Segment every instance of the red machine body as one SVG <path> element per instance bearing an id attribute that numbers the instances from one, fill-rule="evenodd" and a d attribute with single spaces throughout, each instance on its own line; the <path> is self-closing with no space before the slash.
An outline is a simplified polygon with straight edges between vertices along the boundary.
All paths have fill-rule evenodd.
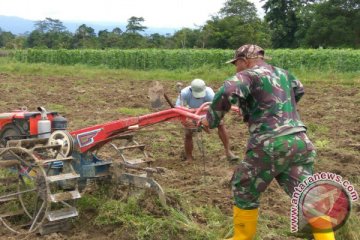
<path id="1" fill-rule="evenodd" d="M 170 120 L 179 120 L 183 122 L 187 119 L 198 121 L 206 112 L 210 103 L 204 103 L 199 109 L 190 109 L 183 107 L 177 107 L 136 117 L 130 117 L 88 127 L 70 132 L 73 139 L 75 148 L 78 152 L 83 153 L 101 146 L 110 141 L 116 136 L 123 133 L 135 131 L 142 127 Z M 41 119 L 41 112 L 29 112 L 25 110 L 17 110 L 12 112 L 0 114 L 0 139 L 1 139 L 10 134 L 5 133 L 10 127 L 12 132 L 10 136 L 21 136 L 21 138 L 30 138 L 37 137 L 38 133 L 38 123 Z M 53 123 L 54 118 L 60 115 L 56 112 L 47 112 L 47 118 Z M 233 107 L 231 110 L 239 112 L 238 108 Z M 52 129 L 53 131 L 58 129 Z"/>
<path id="2" fill-rule="evenodd" d="M 15 110 L 7 113 L 0 113 L 0 138 L 4 134 L 4 130 L 8 129 L 6 127 L 11 127 L 17 131 L 20 131 L 21 136 L 25 138 L 36 137 L 38 133 L 38 121 L 41 120 L 41 112 L 29 112 L 25 110 Z M 52 121 L 59 114 L 56 112 L 48 112 L 47 115 L 48 120 Z"/>
<path id="3" fill-rule="evenodd" d="M 136 117 L 132 117 L 121 119 L 103 124 L 93 126 L 70 132 L 70 133 L 75 140 L 79 151 L 82 153 L 92 149 L 93 148 L 111 141 L 112 137 L 117 135 L 121 133 L 134 131 L 142 127 L 162 122 L 169 120 L 179 120 L 183 122 L 188 118 L 195 120 L 200 120 L 202 114 L 204 114 L 208 107 L 208 102 L 198 109 L 190 109 L 182 107 L 178 107 L 165 110 Z"/>

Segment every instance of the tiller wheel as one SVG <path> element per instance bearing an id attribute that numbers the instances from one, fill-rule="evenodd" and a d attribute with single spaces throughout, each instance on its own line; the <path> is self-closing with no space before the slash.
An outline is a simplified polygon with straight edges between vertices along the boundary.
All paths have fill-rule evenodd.
<path id="1" fill-rule="evenodd" d="M 6 147 L 0 149 L 0 181 L 3 183 L 0 188 L 0 220 L 3 225 L 15 233 L 29 233 L 39 230 L 42 235 L 57 230 L 65 226 L 64 221 L 65 219 L 77 216 L 78 212 L 74 206 L 75 200 L 81 197 L 77 187 L 77 180 L 79 176 L 74 170 L 71 163 L 73 157 L 68 157 L 64 156 L 64 144 L 53 144 L 57 141 L 52 141 L 50 146 L 48 139 L 25 139 L 21 140 L 9 140 Z"/>
<path id="2" fill-rule="evenodd" d="M 42 166 L 37 164 L 37 157 L 26 149 L 19 147 L 12 147 L 8 148 L 0 148 L 0 160 L 2 156 L 6 156 L 6 160 L 2 159 L 0 162 L 0 220 L 3 225 L 11 231 L 15 233 L 30 233 L 36 231 L 44 221 L 47 215 L 50 206 L 48 196 L 49 190 L 49 186 L 46 180 L 46 174 Z M 8 159 L 11 155 L 12 159 Z"/>

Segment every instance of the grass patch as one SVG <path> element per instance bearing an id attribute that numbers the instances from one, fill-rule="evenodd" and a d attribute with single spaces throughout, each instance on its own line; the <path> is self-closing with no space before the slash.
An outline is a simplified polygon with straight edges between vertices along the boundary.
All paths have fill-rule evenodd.
<path id="1" fill-rule="evenodd" d="M 309 122 L 311 123 L 307 123 L 307 129 L 310 133 L 317 134 L 325 134 L 329 132 L 329 128 L 327 126 L 320 124 L 313 123 Z"/>
<path id="2" fill-rule="evenodd" d="M 54 111 L 65 114 L 68 113 L 69 110 L 66 109 L 69 109 L 65 106 L 61 104 L 49 103 L 47 105 L 48 110 L 47 108 L 47 111 Z"/>
<path id="3" fill-rule="evenodd" d="M 189 212 L 185 212 L 172 208 L 167 209 L 167 214 L 163 217 L 155 217 L 146 213 L 138 207 L 138 202 L 134 199 L 129 199 L 129 201 L 125 203 L 116 201 L 109 201 L 101 207 L 101 212 L 94 222 L 98 225 L 118 224 L 124 229 L 131 230 L 132 234 L 136 234 L 136 239 L 200 239 L 219 239 L 219 233 L 216 232 L 215 229 L 223 227 L 224 221 L 214 221 L 199 223 Z M 211 215 L 217 219 L 224 219 L 220 211 L 211 209 L 205 211 L 208 215 L 211 210 Z M 204 213 L 204 209 L 199 209 L 196 216 L 199 218 L 206 218 L 206 214 Z M 123 231 L 119 231 L 121 234 Z"/>
<path id="4" fill-rule="evenodd" d="M 325 147 L 330 143 L 330 141 L 326 139 L 326 135 L 329 133 L 329 129 L 327 126 L 320 124 L 309 122 L 306 124 L 307 128 L 307 133 L 312 140 L 313 138 L 317 139 L 317 143 L 315 143 L 316 146 Z M 324 139 L 321 139 L 322 138 Z"/>
<path id="5" fill-rule="evenodd" d="M 201 78 L 212 84 L 221 83 L 230 76 L 234 74 L 235 70 L 234 66 L 224 64 L 224 67 L 220 69 L 205 65 L 199 68 L 187 69 L 165 70 L 161 69 L 147 70 L 111 69 L 103 65 L 95 66 L 91 66 L 78 64 L 70 66 L 41 63 L 31 64 L 18 62 L 8 57 L 0 58 L 0 72 L 17 75 L 25 75 L 74 77 L 78 77 L 84 79 L 93 79 L 95 78 L 100 80 L 104 79 L 131 80 L 159 80 L 190 81 L 195 78 Z M 348 85 L 355 85 L 360 83 L 359 72 L 346 72 L 324 71 L 304 69 L 299 67 L 298 69 L 290 69 L 303 83 L 322 82 L 336 83 Z M 77 84 L 80 86 L 85 84 L 86 80 L 82 80 Z"/>
<path id="6" fill-rule="evenodd" d="M 343 72 L 341 73 L 337 71 L 333 70 L 326 71 L 314 70 L 303 69 L 299 68 L 300 69 L 293 69 L 292 71 L 297 78 L 303 83 L 333 83 L 347 85 L 355 85 L 360 84 L 360 77 L 359 72 Z"/>
<path id="7" fill-rule="evenodd" d="M 345 224 L 345 225 L 341 227 L 337 232 L 336 230 L 335 236 L 337 240 L 356 240 L 360 239 L 360 227 L 359 223 L 360 223 L 359 211 L 360 207 L 358 207 L 357 212 L 352 211 L 349 218 Z"/>
<path id="8" fill-rule="evenodd" d="M 89 216 L 89 212 L 94 217 L 93 226 L 100 229 L 113 229 L 113 233 L 108 233 L 115 239 L 134 239 L 165 240 L 169 239 L 204 240 L 213 240 L 232 235 L 232 219 L 221 212 L 218 208 L 211 206 L 194 207 L 191 203 L 191 199 L 175 190 L 169 189 L 166 194 L 168 202 L 168 207 L 163 207 L 153 193 L 146 191 L 120 200 L 117 187 L 113 185 L 102 184 L 101 186 L 97 186 L 92 195 L 84 194 L 77 204 L 81 214 Z"/>
<path id="9" fill-rule="evenodd" d="M 315 139 L 315 145 L 317 149 L 323 149 L 328 147 L 330 142 L 330 141 L 326 139 L 322 139 L 321 141 L 321 139 L 317 139 L 316 141 Z"/>
<path id="10" fill-rule="evenodd" d="M 100 199 L 96 197 L 91 195 L 85 194 L 77 201 L 77 206 L 80 210 L 80 212 L 82 211 L 95 210 L 99 208 L 101 204 L 101 200 Z"/>
<path id="11" fill-rule="evenodd" d="M 149 109 L 145 108 L 132 108 L 123 107 L 116 109 L 116 113 L 117 112 L 121 114 L 133 116 L 137 116 L 147 114 L 151 112 Z"/>

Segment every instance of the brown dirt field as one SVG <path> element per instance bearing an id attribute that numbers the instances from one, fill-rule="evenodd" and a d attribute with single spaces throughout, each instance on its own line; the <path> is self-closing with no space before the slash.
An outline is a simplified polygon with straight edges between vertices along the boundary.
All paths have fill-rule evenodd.
<path id="1" fill-rule="evenodd" d="M 155 83 L 151 81 L 131 81 L 112 79 L 86 79 L 62 77 L 17 76 L 0 73 L 0 108 L 2 113 L 25 105 L 31 110 L 35 110 L 37 106 L 44 106 L 52 111 L 51 107 L 61 109 L 61 113 L 69 120 L 69 131 L 99 123 L 105 123 L 125 116 L 118 113 L 117 109 L 124 107 L 133 108 L 151 108 L 147 97 L 148 89 Z M 306 93 L 299 105 L 299 109 L 302 119 L 309 128 L 309 135 L 313 142 L 322 141 L 326 146 L 318 148 L 318 154 L 315 170 L 334 172 L 353 182 L 356 188 L 360 194 L 360 115 L 359 111 L 360 97 L 360 86 L 348 86 L 322 82 L 305 85 Z M 231 192 L 228 186 L 233 167 L 224 160 L 222 146 L 215 130 L 209 135 L 203 133 L 201 136 L 209 148 L 205 150 L 204 160 L 196 145 L 194 149 L 195 161 L 191 163 L 181 161 L 181 155 L 183 147 L 183 135 L 181 125 L 173 122 L 155 125 L 140 131 L 136 139 L 147 146 L 147 150 L 156 160 L 155 165 L 167 168 L 166 175 L 156 178 L 164 188 L 176 189 L 183 193 L 193 197 L 195 206 L 205 204 L 218 206 L 222 211 L 230 216 L 232 208 Z M 273 216 L 279 215 L 288 216 L 290 209 L 290 199 L 284 193 L 277 183 L 273 182 L 263 195 L 261 199 L 261 214 L 269 217 L 268 228 L 276 228 L 282 226 Z M 227 114 L 225 122 L 230 134 L 230 138 L 232 149 L 238 156 L 243 157 L 247 138 L 247 128 L 236 114 Z M 77 226 L 69 233 L 55 234 L 37 238 L 44 239 L 110 239 L 112 229 L 94 229 L 90 226 Z M 172 100 L 176 100 L 175 81 L 161 80 L 164 90 Z M 160 130 L 166 129 L 172 134 L 163 137 Z M 11 235 L 0 235 L 0 239 L 12 239 Z M 277 238 L 265 237 L 264 239 L 281 239 Z M 212 86 L 215 90 L 220 86 Z M 359 207 L 354 209 L 359 213 Z M 188 83 L 183 82 L 184 86 Z"/>

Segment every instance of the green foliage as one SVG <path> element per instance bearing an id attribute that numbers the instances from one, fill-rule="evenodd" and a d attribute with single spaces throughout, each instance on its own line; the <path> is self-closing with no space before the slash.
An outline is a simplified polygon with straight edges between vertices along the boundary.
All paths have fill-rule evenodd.
<path id="1" fill-rule="evenodd" d="M 230 230 L 225 226 L 231 226 L 231 219 L 227 218 L 218 208 L 207 206 L 192 209 L 181 203 L 182 210 L 170 206 L 165 208 L 159 205 L 155 207 L 161 210 L 162 214 L 155 214 L 150 212 L 142 206 L 142 197 L 136 199 L 132 197 L 126 201 L 106 200 L 100 207 L 94 223 L 98 226 L 117 225 L 119 229 L 117 234 L 123 235 L 125 231 L 128 234 L 134 234 L 128 238 L 131 239 L 185 239 L 189 240 L 218 239 L 225 234 L 222 229 Z"/>
<path id="2" fill-rule="evenodd" d="M 14 41 L 15 37 L 15 35 L 14 35 L 10 32 L 4 31 L 3 32 L 1 28 L 0 29 L 0 48 L 7 47 L 8 49 L 12 41 Z"/>
<path id="3" fill-rule="evenodd" d="M 270 46 L 270 37 L 268 27 L 257 15 L 256 8 L 254 4 L 246 0 L 227 0 L 224 7 L 219 12 L 218 16 L 212 16 L 201 29 L 200 35 L 203 36 L 203 47 L 210 48 L 234 49 L 239 47 L 241 45 L 248 43 L 254 43 L 266 47 Z"/>
<path id="4" fill-rule="evenodd" d="M 329 0 L 308 6 L 309 10 L 312 14 L 309 14 L 304 20 L 306 28 L 304 39 L 302 39 L 303 45 L 316 48 L 319 47 L 359 47 L 360 43 L 360 32 L 359 28 L 360 22 L 360 8 L 358 0 L 351 0 L 347 1 L 339 0 Z"/>
<path id="5" fill-rule="evenodd" d="M 358 0 L 325 0 L 321 1 L 309 0 L 295 0 L 291 1 L 283 0 L 267 0 L 263 7 L 266 13 L 265 18 L 271 30 L 272 46 L 275 48 L 296 48 L 300 46 L 317 48 L 320 47 L 332 48 L 337 47 L 343 47 L 358 48 L 360 44 L 359 40 L 360 8 Z"/>
<path id="6" fill-rule="evenodd" d="M 36 30 L 43 33 L 48 32 L 62 32 L 66 30 L 66 28 L 60 20 L 56 19 L 49 18 L 45 18 L 45 20 L 43 20 L 35 22 L 35 30 Z"/>
<path id="7" fill-rule="evenodd" d="M 97 41 L 95 32 L 93 28 L 86 25 L 87 24 L 83 24 L 79 26 L 75 33 L 73 43 L 74 48 L 96 48 L 97 46 Z"/>
<path id="8" fill-rule="evenodd" d="M 144 31 L 144 30 L 148 28 L 144 26 L 141 23 L 145 21 L 143 17 L 137 17 L 133 16 L 128 19 L 128 23 L 126 27 L 126 32 L 132 33 L 136 33 Z"/>
<path id="9" fill-rule="evenodd" d="M 269 62 L 277 66 L 287 69 L 298 69 L 300 68 L 306 70 L 306 69 L 329 70 L 344 72 L 359 71 L 360 57 L 360 51 L 351 49 L 319 49 L 315 50 L 307 49 L 298 49 L 294 50 L 284 49 L 279 49 L 277 50 L 268 51 L 268 54 L 273 58 Z"/>
<path id="10" fill-rule="evenodd" d="M 188 28 L 182 28 L 182 29 L 174 33 L 173 37 L 172 37 L 175 43 L 175 47 L 178 48 L 193 48 L 206 45 L 206 43 L 202 43 L 199 39 L 200 37 L 200 32 L 199 30 L 195 30 Z"/>
<path id="11" fill-rule="evenodd" d="M 195 77 L 206 79 L 207 82 L 215 86 L 220 86 L 224 80 L 234 73 L 234 66 L 230 64 L 224 64 L 222 68 L 216 68 L 210 65 L 205 65 L 200 67 L 189 69 L 152 69 L 148 70 L 130 69 L 110 69 L 106 65 L 93 66 L 81 64 L 67 65 L 58 65 L 43 63 L 31 63 L 19 62 L 9 57 L 0 57 L 0 70 L 1 72 L 17 76 L 26 75 L 32 75 L 35 73 L 40 76 L 47 76 L 77 77 L 76 83 L 78 87 L 90 83 L 95 79 L 142 80 L 146 79 L 160 81 L 167 80 L 188 82 Z M 360 84 L 360 79 L 358 71 L 347 72 L 339 71 L 335 69 L 312 69 L 300 65 L 290 70 L 304 83 L 327 82 L 331 81 L 337 84 L 343 84 L 353 86 Z M 356 94 L 354 98 L 355 103 L 359 102 L 356 97 L 360 94 Z"/>
<path id="12" fill-rule="evenodd" d="M 206 40 L 203 45 L 208 48 L 236 49 L 241 45 L 248 43 L 252 43 L 260 45 L 264 47 L 270 46 L 270 40 L 267 26 L 261 20 L 257 18 L 252 18 L 246 21 L 241 15 L 230 15 L 222 18 L 218 17 L 214 17 L 210 20 L 206 22 L 208 23 L 203 27 L 203 32 L 206 33 Z"/>
<path id="13" fill-rule="evenodd" d="M 253 20 L 258 18 L 257 15 L 257 11 L 254 3 L 250 2 L 246 0 L 227 0 L 224 5 L 224 7 L 220 9 L 219 13 L 224 16 L 238 16 L 245 22 Z"/>
<path id="14" fill-rule="evenodd" d="M 126 202 L 114 200 L 110 200 L 101 205 L 98 217 L 96 218 L 95 223 L 98 225 L 104 225 L 121 223 L 124 224 L 130 224 L 135 221 L 137 217 L 141 216 L 141 210 L 138 206 L 135 198 L 131 198 Z"/>
<path id="15" fill-rule="evenodd" d="M 189 70 L 206 66 L 210 66 L 217 69 L 230 67 L 224 62 L 233 57 L 233 50 L 194 50 L 184 49 L 178 50 L 144 49 L 121 50 L 49 50 L 29 49 L 15 52 L 14 56 L 16 60 L 29 63 L 46 63 L 66 65 L 84 64 L 94 66 L 102 65 L 116 69 L 123 68 L 141 70 L 164 69 L 170 70 L 179 69 L 185 69 Z M 267 54 L 273 58 L 268 63 L 287 69 L 315 69 L 320 71 L 329 70 L 343 72 L 356 72 L 360 70 L 360 50 L 344 49 L 340 50 L 320 49 L 316 50 L 310 49 L 299 49 L 295 50 L 285 49 L 279 49 L 277 50 L 268 50 Z"/>
<path id="16" fill-rule="evenodd" d="M 95 196 L 90 195 L 86 194 L 84 194 L 77 202 L 77 207 L 81 210 L 79 211 L 95 210 L 99 208 L 101 204 L 101 200 Z"/>
<path id="17" fill-rule="evenodd" d="M 267 0 L 263 7 L 266 13 L 265 19 L 269 24 L 271 30 L 271 34 L 272 46 L 275 48 L 293 48 L 298 47 L 297 40 L 295 34 L 299 30 L 300 20 L 297 14 L 302 7 L 302 1 L 296 0 L 292 1 L 282 0 Z"/>
<path id="18" fill-rule="evenodd" d="M 26 41 L 26 47 L 57 49 L 62 48 L 70 48 L 72 40 L 72 35 L 66 28 L 60 20 L 51 18 L 47 18 L 44 20 L 35 22 L 35 30 L 31 32 Z"/>
<path id="19" fill-rule="evenodd" d="M 87 194 L 83 194 L 77 205 L 82 215 L 89 217 L 90 214 L 95 221 L 90 221 L 94 228 L 105 228 L 109 227 L 113 229 L 116 225 L 116 230 L 112 233 L 113 239 L 136 239 L 157 240 L 164 239 L 209 240 L 219 239 L 227 234 L 232 227 L 230 218 L 223 214 L 218 208 L 211 206 L 206 206 L 197 207 L 191 204 L 191 199 L 176 190 L 168 189 L 166 195 L 169 205 L 165 207 L 160 204 L 156 194 L 150 191 L 134 192 L 129 196 L 125 189 L 119 187 L 112 184 L 103 184 L 99 185 L 95 184 L 92 189 L 95 190 L 91 195 Z"/>

